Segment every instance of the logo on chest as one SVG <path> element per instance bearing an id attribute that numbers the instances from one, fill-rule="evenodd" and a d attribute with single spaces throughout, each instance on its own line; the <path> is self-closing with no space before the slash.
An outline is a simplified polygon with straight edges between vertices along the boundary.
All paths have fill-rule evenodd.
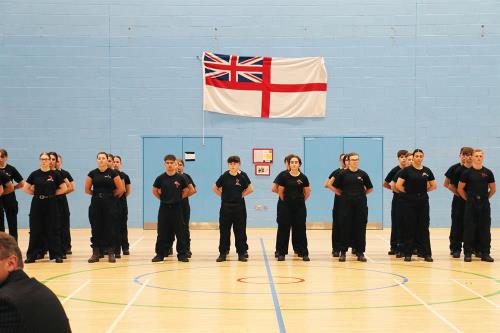
<path id="1" fill-rule="evenodd" d="M 46 181 L 49 182 L 53 182 L 54 180 L 52 176 L 53 175 L 50 175 L 48 176 Z"/>
<path id="2" fill-rule="evenodd" d="M 174 184 L 177 190 L 180 186 L 180 183 L 177 181 L 175 181 Z"/>
<path id="3" fill-rule="evenodd" d="M 302 185 L 304 183 L 299 179 L 295 182 L 299 185 Z"/>
<path id="4" fill-rule="evenodd" d="M 237 177 L 235 180 L 235 186 L 241 186 L 240 181 Z"/>
<path id="5" fill-rule="evenodd" d="M 360 176 L 358 176 L 357 179 L 360 183 L 363 183 L 363 178 Z"/>
<path id="6" fill-rule="evenodd" d="M 428 178 L 430 176 L 425 172 L 423 173 L 422 174 L 423 179 L 424 178 Z"/>
<path id="7" fill-rule="evenodd" d="M 104 178 L 107 179 L 111 179 L 113 178 L 109 175 L 104 175 Z"/>

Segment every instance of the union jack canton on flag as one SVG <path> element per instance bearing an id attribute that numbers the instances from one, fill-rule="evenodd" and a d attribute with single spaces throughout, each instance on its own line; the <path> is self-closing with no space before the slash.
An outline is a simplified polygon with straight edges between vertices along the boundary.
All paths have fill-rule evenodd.
<path id="1" fill-rule="evenodd" d="M 324 117 L 326 106 L 327 76 L 323 57 L 295 58 L 279 58 L 226 55 L 203 52 L 203 84 L 204 88 L 203 107 L 205 111 L 251 117 L 276 118 L 309 117 Z"/>

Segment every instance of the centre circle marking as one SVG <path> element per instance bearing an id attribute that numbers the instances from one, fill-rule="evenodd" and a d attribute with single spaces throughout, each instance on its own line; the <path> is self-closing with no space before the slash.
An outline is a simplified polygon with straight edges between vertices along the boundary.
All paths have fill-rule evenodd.
<path id="1" fill-rule="evenodd" d="M 268 276 L 255 276 L 251 277 L 247 277 L 239 278 L 235 281 L 249 284 L 264 284 L 268 285 L 269 283 Z M 276 284 L 288 284 L 301 283 L 305 281 L 305 279 L 299 278 L 297 277 L 273 276 L 273 283 Z M 256 278 L 258 282 L 254 281 Z"/>
<path id="2" fill-rule="evenodd" d="M 381 309 L 416 307 L 422 306 L 422 303 L 409 303 L 407 304 L 395 304 L 367 306 L 334 306 L 319 308 L 312 307 L 306 308 L 281 308 L 282 311 L 321 311 L 344 310 Z M 192 310 L 238 311 L 275 311 L 274 307 L 264 308 L 248 308 L 226 307 L 218 307 L 182 306 L 155 304 L 143 304 L 135 303 L 130 306 L 142 308 L 158 308 L 169 309 Z M 65 277 L 91 272 L 111 270 L 112 269 L 129 269 L 130 267 L 149 266 L 152 264 L 146 263 L 144 264 L 134 264 L 130 265 L 96 268 L 61 274 L 49 277 L 41 281 L 44 285 Z M 409 267 L 417 269 L 432 269 L 438 271 L 442 271 L 453 272 L 475 276 L 498 283 L 500 283 L 500 280 L 494 277 L 473 272 L 463 271 L 457 269 L 441 268 L 428 266 L 414 265 L 410 266 L 402 264 L 398 264 L 390 263 L 394 267 L 401 266 L 407 268 Z M 500 295 L 500 288 L 480 296 L 469 297 L 431 302 L 427 305 L 447 304 L 464 302 L 477 300 L 483 297 L 487 298 Z M 72 297 L 70 301 L 75 301 L 109 305 L 126 306 L 124 302 Z M 181 268 L 171 269 L 168 271 L 181 271 L 190 269 L 192 268 Z M 324 268 L 337 269 L 340 267 L 324 266 L 313 266 Z M 66 298 L 68 295 L 55 294 L 61 298 Z M 387 263 L 376 263 L 379 265 L 386 265 Z M 208 267 L 197 267 L 200 268 L 210 268 Z M 315 293 L 305 293 L 309 295 Z"/>

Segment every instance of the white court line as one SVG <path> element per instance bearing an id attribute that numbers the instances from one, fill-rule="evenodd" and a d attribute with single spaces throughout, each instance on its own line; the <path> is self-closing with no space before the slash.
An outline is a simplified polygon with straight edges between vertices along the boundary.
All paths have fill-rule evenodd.
<path id="1" fill-rule="evenodd" d="M 368 256 L 365 254 L 365 259 L 366 257 L 368 261 L 372 263 L 376 263 L 376 261 L 372 259 Z"/>
<path id="2" fill-rule="evenodd" d="M 428 304 L 415 294 L 408 288 L 398 280 L 394 279 L 394 281 L 398 284 L 423 305 L 436 316 L 442 321 L 447 324 L 450 328 L 457 332 L 463 332 L 460 330 L 454 325 L 436 311 L 429 306 Z"/>
<path id="3" fill-rule="evenodd" d="M 454 279 L 451 280 L 453 281 L 459 285 L 485 301 L 489 303 L 498 309 L 500 309 L 500 305 L 497 304 L 489 299 L 486 298 L 470 288 L 461 283 Z"/>
<path id="4" fill-rule="evenodd" d="M 88 285 L 91 281 L 92 280 L 88 279 L 78 288 L 65 298 L 61 301 L 61 304 L 64 304 L 73 297 L 80 291 Z"/>
<path id="5" fill-rule="evenodd" d="M 110 327 L 106 332 L 107 333 L 111 333 L 119 322 L 123 317 L 127 311 L 139 296 L 140 294 L 149 282 L 149 279 L 143 283 L 141 287 L 134 295 L 122 311 L 114 321 Z"/>
<path id="6" fill-rule="evenodd" d="M 390 245 L 390 242 L 386 239 L 381 236 L 378 236 L 376 237 L 382 240 L 388 244 Z"/>
<path id="7" fill-rule="evenodd" d="M 144 236 L 143 236 L 137 240 L 132 244 L 130 245 L 130 249 L 133 249 L 138 243 L 144 239 Z"/>

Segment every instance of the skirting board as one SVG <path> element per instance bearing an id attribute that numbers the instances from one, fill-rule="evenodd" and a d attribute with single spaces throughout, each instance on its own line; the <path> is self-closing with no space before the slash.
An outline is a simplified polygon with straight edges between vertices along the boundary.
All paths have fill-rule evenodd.
<path id="1" fill-rule="evenodd" d="M 190 229 L 195 230 L 217 230 L 219 226 L 217 222 L 210 223 L 208 222 L 189 222 Z M 332 226 L 332 222 L 307 222 L 307 230 L 331 230 Z M 384 225 L 380 222 L 368 222 L 367 226 L 367 230 L 382 230 Z M 144 222 L 144 230 L 157 230 L 157 222 Z"/>

